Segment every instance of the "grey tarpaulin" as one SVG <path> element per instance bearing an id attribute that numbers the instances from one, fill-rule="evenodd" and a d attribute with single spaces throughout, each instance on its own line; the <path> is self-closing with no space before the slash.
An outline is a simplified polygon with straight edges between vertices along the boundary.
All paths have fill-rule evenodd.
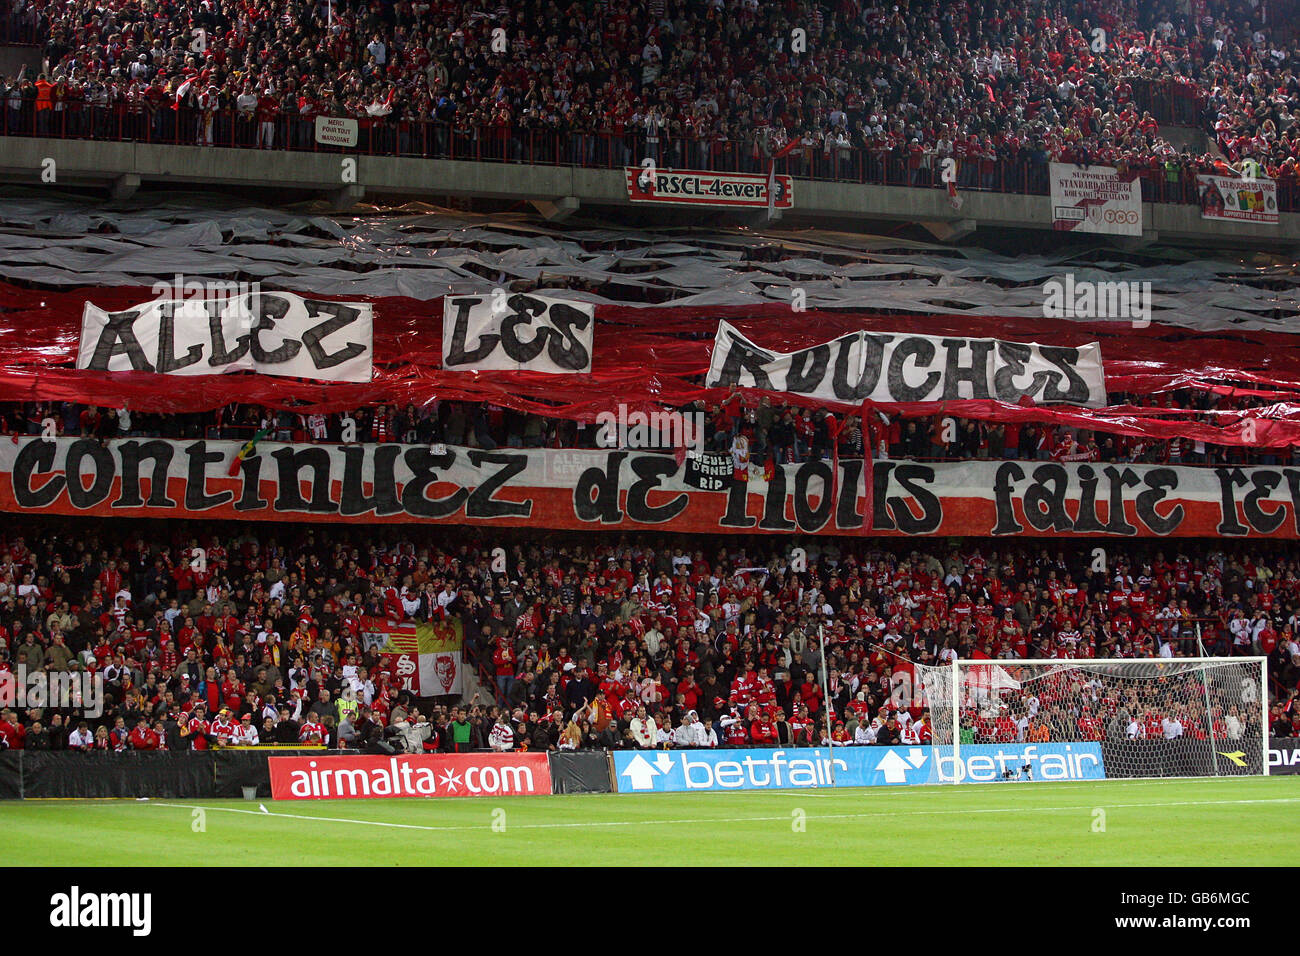
<path id="1" fill-rule="evenodd" d="M 1293 332 L 1300 314 L 1300 275 L 1290 259 L 1218 250 L 1200 252 L 1151 246 L 1132 254 L 1101 247 L 1009 256 L 979 249 L 810 229 L 673 229 L 660 232 L 550 225 L 525 215 L 479 215 L 415 206 L 339 218 L 241 206 L 224 199 L 186 194 L 129 210 L 87 209 L 84 203 L 54 198 L 13 198 L 0 207 L 0 278 L 53 288 L 151 284 L 175 277 L 259 280 L 264 286 L 311 294 L 410 297 L 423 300 L 508 286 L 516 291 L 552 289 L 578 300 L 617 304 L 736 305 L 789 300 L 797 287 L 810 307 L 868 309 L 876 312 L 1021 317 L 1042 316 L 1044 282 L 1071 272 L 1077 281 L 1151 282 L 1154 321 L 1201 330 L 1238 328 Z"/>

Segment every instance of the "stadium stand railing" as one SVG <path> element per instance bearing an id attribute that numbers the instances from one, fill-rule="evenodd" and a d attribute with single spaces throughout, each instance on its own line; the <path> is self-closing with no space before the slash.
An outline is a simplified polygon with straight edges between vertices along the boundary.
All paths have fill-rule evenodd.
<path id="1" fill-rule="evenodd" d="M 211 111 L 210 129 L 200 129 L 201 114 L 192 108 L 150 110 L 139 104 L 38 109 L 29 101 L 17 110 L 5 106 L 0 129 L 5 135 L 169 145 L 326 152 L 425 159 L 607 169 L 635 168 L 650 158 L 658 167 L 745 173 L 767 173 L 771 164 L 777 173 L 815 181 L 924 188 L 947 188 L 928 155 L 853 145 L 828 151 L 820 146 L 802 147 L 773 163 L 750 144 L 688 137 L 651 143 L 643 135 L 608 131 L 578 132 L 448 123 L 436 120 L 358 120 L 358 144 L 351 148 L 316 143 L 313 118 L 275 116 L 270 146 L 258 147 L 260 122 L 253 113 L 230 110 Z M 1047 154 L 1022 151 L 1017 155 L 959 163 L 957 189 L 1027 195 L 1049 195 L 1050 185 Z M 1198 202 L 1196 174 L 1214 171 L 1176 162 L 1170 168 L 1154 156 L 1150 165 L 1135 170 L 1141 178 L 1143 202 L 1189 204 Z M 1278 206 L 1281 212 L 1300 212 L 1300 180 L 1285 176 L 1277 181 Z"/>

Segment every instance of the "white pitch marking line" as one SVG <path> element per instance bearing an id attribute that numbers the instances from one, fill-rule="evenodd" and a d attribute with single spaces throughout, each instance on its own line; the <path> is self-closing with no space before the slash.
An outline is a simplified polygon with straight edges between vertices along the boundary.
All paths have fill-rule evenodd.
<path id="1" fill-rule="evenodd" d="M 1130 780 L 1118 779 L 1080 780 L 1018 780 L 975 783 L 961 782 L 961 792 L 975 793 L 1038 787 L 1053 787 L 1065 789 L 1072 793 L 1149 786 L 1167 786 L 1176 783 L 1229 783 L 1247 777 L 1227 776 L 1190 777 Z M 892 790 L 905 787 L 911 796 L 954 793 L 953 783 L 949 782 L 907 785 L 885 785 L 878 787 L 832 787 L 782 788 L 782 792 L 796 792 L 817 797 L 833 797 L 870 790 L 883 796 Z M 727 791 L 728 796 L 770 795 L 775 791 L 760 789 Z M 1266 778 L 1256 774 L 1249 777 L 1256 780 L 1278 779 L 1275 775 Z M 620 794 L 594 794 L 585 796 L 617 796 Z M 686 791 L 673 791 L 666 794 Z"/>
<path id="2" fill-rule="evenodd" d="M 407 829 L 428 830 L 459 829 L 460 828 L 436 827 L 380 821 L 325 817 L 267 811 L 258 811 L 236 808 L 152 802 L 146 805 L 185 809 L 200 809 L 205 811 L 249 814 L 260 817 L 269 816 L 324 822 L 334 822 Z"/>
<path id="3" fill-rule="evenodd" d="M 1175 783 L 1230 783 L 1246 779 L 1282 781 L 1278 774 L 1266 777 L 1256 774 L 1247 776 L 1208 776 L 1150 779 L 998 781 L 979 783 L 962 782 L 960 792 L 969 793 L 1015 790 L 1027 788 L 1060 788 L 1075 793 L 1149 786 L 1169 786 Z M 752 796 L 767 797 L 780 793 L 823 798 L 872 794 L 887 799 L 899 790 L 907 790 L 910 796 L 926 799 L 926 795 L 955 793 L 952 783 L 926 783 L 925 784 L 842 787 L 819 787 L 710 791 L 729 798 Z M 72 802 L 106 805 L 117 802 L 150 802 L 150 798 L 33 798 L 23 800 L 25 806 L 65 806 Z M 610 792 L 581 794 L 584 800 L 615 800 L 628 794 Z M 654 794 L 669 799 L 676 795 L 694 793 L 686 791 L 667 791 Z"/>
<path id="4" fill-rule="evenodd" d="M 269 816 L 320 822 L 331 822 L 439 832 L 458 832 L 491 829 L 491 824 L 463 826 L 431 826 L 345 818 L 325 817 L 269 811 L 265 813 L 247 809 L 150 802 L 150 806 L 247 814 L 260 817 Z M 522 830 L 591 827 L 615 827 L 657 825 L 681 825 L 789 821 L 789 815 L 752 817 L 601 821 L 565 823 L 517 824 L 509 828 Z M 857 819 L 933 815 L 1085 811 L 1096 809 L 1091 806 L 1055 806 L 1051 807 L 1022 807 L 875 812 L 809 815 L 807 819 L 818 820 Z M 1201 801 L 1156 802 L 1106 805 L 1103 809 L 1149 808 L 1287 803 L 1300 803 L 1300 797 L 1289 798 Z"/>

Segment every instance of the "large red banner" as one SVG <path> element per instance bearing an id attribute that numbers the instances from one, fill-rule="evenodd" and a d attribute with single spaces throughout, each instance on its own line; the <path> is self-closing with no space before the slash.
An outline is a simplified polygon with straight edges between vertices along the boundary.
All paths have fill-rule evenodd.
<path id="1" fill-rule="evenodd" d="M 1151 407 L 1150 402 L 1103 408 L 1076 408 L 978 399 L 870 404 L 876 410 L 917 415 L 940 413 L 1000 422 L 1039 421 L 1159 439 L 1177 436 L 1221 444 L 1268 448 L 1300 443 L 1300 336 L 1249 330 L 1200 331 L 1153 322 L 1142 328 L 1131 322 L 1002 317 L 882 315 L 814 310 L 794 312 L 790 304 L 694 307 L 597 305 L 591 370 L 565 376 L 536 371 L 462 371 L 443 368 L 443 301 L 394 297 L 373 299 L 373 375 L 369 382 L 320 382 L 249 373 L 194 375 L 179 389 L 174 376 L 145 371 L 121 372 L 81 370 L 74 367 L 86 303 L 108 312 L 130 311 L 152 298 L 149 287 L 117 287 L 66 292 L 36 291 L 0 283 L 6 310 L 0 317 L 0 402 L 71 401 L 150 412 L 191 412 L 243 401 L 299 411 L 341 412 L 375 404 L 422 405 L 438 400 L 482 401 L 534 414 L 588 421 L 622 403 L 632 410 L 649 411 L 695 401 L 720 402 L 731 390 L 703 387 L 720 320 L 762 348 L 784 353 L 805 351 L 842 336 L 866 332 L 938 337 L 953 340 L 950 353 L 961 365 L 968 362 L 969 339 L 992 338 L 1070 349 L 1100 343 L 1107 391 L 1147 397 L 1183 387 L 1227 397 L 1247 396 L 1271 402 L 1249 413 L 1231 408 L 1198 411 Z M 548 305 L 535 295 L 505 295 L 503 321 L 518 327 L 521 342 Z M 788 393 L 771 393 L 776 400 L 846 412 L 862 407 L 861 399 L 833 401 Z M 265 350 L 280 341 L 273 330 L 261 333 Z M 151 356 L 153 366 L 174 362 L 175 354 Z M 346 301 L 341 297 L 320 296 L 317 303 Z M 473 296 L 455 297 L 466 308 Z M 491 307 L 492 295 L 476 297 Z"/>
<path id="2" fill-rule="evenodd" d="M 945 463 L 814 459 L 765 471 L 736 472 L 731 455 L 691 455 L 681 461 L 671 454 L 622 450 L 497 450 L 406 445 L 295 445 L 263 443 L 229 475 L 239 443 L 27 438 L 0 442 L 0 511 L 114 517 L 520 526 L 569 530 L 645 530 L 750 534 L 1021 536 L 1149 536 L 1300 537 L 1300 467 L 1212 467 L 978 460 Z"/>
<path id="3" fill-rule="evenodd" d="M 451 797 L 551 795 L 552 789 L 548 759 L 543 753 L 487 753 L 479 754 L 423 754 L 269 757 L 272 798 L 278 800 L 303 799 L 344 799 L 394 797 Z"/>

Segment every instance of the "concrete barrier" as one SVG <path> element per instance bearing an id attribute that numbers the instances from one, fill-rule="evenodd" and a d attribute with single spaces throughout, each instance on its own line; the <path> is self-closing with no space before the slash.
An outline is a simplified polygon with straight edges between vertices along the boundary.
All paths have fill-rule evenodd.
<path id="1" fill-rule="evenodd" d="M 368 156 L 347 157 L 342 154 L 155 145 L 140 143 L 0 137 L 0 178 L 9 183 L 41 186 L 45 160 L 54 159 L 57 186 L 105 187 L 115 199 L 126 199 L 144 184 L 180 188 L 226 186 L 296 190 L 322 194 L 344 207 L 366 197 L 420 198 L 472 197 L 531 202 L 547 215 L 562 219 L 582 207 L 631 211 L 622 170 Z M 787 224 L 823 225 L 881 221 L 921 223 L 942 241 L 955 241 L 980 229 L 1051 230 L 1049 197 L 962 190 L 962 210 L 954 210 L 944 190 L 801 180 L 795 184 L 796 207 L 782 216 Z M 1114 238 L 1118 246 L 1138 246 L 1152 242 L 1242 247 L 1286 254 L 1300 249 L 1300 215 L 1283 213 L 1277 226 L 1203 221 L 1196 205 L 1144 204 L 1145 232 L 1141 238 Z M 733 212 L 709 208 L 709 217 L 751 223 L 766 216 L 763 211 L 741 210 Z M 653 211 L 669 222 L 682 216 L 698 222 L 700 209 L 666 206 Z M 355 158 L 355 182 L 345 181 L 343 159 Z M 637 212 L 650 214 L 643 204 Z"/>

